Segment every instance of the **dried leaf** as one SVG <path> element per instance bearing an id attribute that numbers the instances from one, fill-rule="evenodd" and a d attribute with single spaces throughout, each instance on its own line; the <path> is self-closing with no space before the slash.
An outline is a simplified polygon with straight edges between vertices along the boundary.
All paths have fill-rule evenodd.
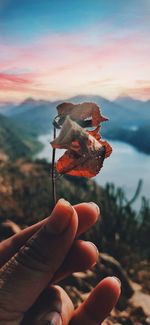
<path id="1" fill-rule="evenodd" d="M 51 142 L 51 144 L 53 148 L 66 149 L 70 149 L 76 151 L 77 142 L 78 144 L 80 141 L 80 146 L 84 151 L 86 148 L 86 144 L 88 141 L 89 137 L 88 133 L 75 122 L 73 121 L 67 116 L 64 123 L 62 128 L 57 138 Z"/>
<path id="2" fill-rule="evenodd" d="M 105 147 L 105 158 L 109 157 L 110 156 L 112 152 L 112 148 L 107 141 L 101 140 L 101 136 L 99 132 L 100 128 L 101 127 L 97 127 L 97 128 L 91 131 L 87 131 L 89 134 L 93 136 L 96 140 L 100 142 L 101 145 Z"/>
<path id="3" fill-rule="evenodd" d="M 105 158 L 107 158 L 111 155 L 112 151 L 112 147 L 110 145 L 107 141 L 100 140 L 101 145 L 105 147 Z"/>
<path id="4" fill-rule="evenodd" d="M 75 122 L 73 121 L 67 116 L 59 135 L 55 140 L 51 142 L 52 148 L 68 149 L 62 157 L 58 161 L 56 165 L 57 171 L 62 174 L 68 174 L 76 176 L 91 177 L 95 176 L 100 170 L 103 164 L 104 159 L 111 153 L 111 148 L 106 141 L 102 141 L 99 132 L 99 127 L 92 131 L 86 131 Z"/>
<path id="5" fill-rule="evenodd" d="M 91 135 L 97 140 L 99 141 L 101 138 L 101 136 L 99 132 L 100 131 L 100 127 L 99 125 L 96 129 L 89 131 L 90 130 L 86 131 Z"/>
<path id="6" fill-rule="evenodd" d="M 101 146 L 102 147 L 98 150 L 92 151 L 83 155 L 79 155 L 76 153 L 70 150 L 66 151 L 66 152 L 58 161 L 56 165 L 56 167 L 57 171 L 61 174 L 68 174 L 73 176 L 77 176 L 90 178 L 96 176 L 99 172 L 103 165 L 103 163 L 105 156 L 105 147 Z"/>
<path id="7" fill-rule="evenodd" d="M 58 114 L 57 120 L 54 121 L 57 122 L 58 126 L 62 125 L 66 116 L 68 115 L 71 119 L 75 121 L 79 124 L 84 127 L 93 126 L 99 126 L 101 122 L 106 121 L 109 119 L 103 116 L 102 117 L 99 107 L 95 103 L 87 102 L 81 104 L 63 103 L 57 106 Z"/>

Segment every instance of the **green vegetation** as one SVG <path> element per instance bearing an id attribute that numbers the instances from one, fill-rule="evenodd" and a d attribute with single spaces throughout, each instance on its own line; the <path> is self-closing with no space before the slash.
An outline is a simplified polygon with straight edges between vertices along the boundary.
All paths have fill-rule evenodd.
<path id="1" fill-rule="evenodd" d="M 90 239 L 92 239 L 100 249 L 108 253 L 118 259 L 126 268 L 131 267 L 131 260 L 128 259 L 129 256 L 133 258 L 132 263 L 138 257 L 139 260 L 144 259 L 150 259 L 150 248 L 148 244 L 149 240 L 150 226 L 150 205 L 148 201 L 144 198 L 142 199 L 141 206 L 139 212 L 135 212 L 130 204 L 127 200 L 124 192 L 121 188 L 117 188 L 112 184 L 107 184 L 104 190 L 104 195 L 101 201 L 102 222 L 97 224 L 97 226 L 90 233 Z"/>
<path id="2" fill-rule="evenodd" d="M 36 140 L 30 136 L 27 135 L 27 133 L 23 132 L 21 128 L 16 125 L 11 119 L 2 115 L 0 115 L 0 152 L 5 154 L 6 155 L 11 159 L 30 157 L 39 150 L 42 149 L 42 145 Z"/>

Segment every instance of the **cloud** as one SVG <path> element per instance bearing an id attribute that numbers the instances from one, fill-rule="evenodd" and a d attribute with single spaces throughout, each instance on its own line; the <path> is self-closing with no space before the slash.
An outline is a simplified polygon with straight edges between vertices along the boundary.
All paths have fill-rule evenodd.
<path id="1" fill-rule="evenodd" d="M 32 81 L 24 78 L 25 77 L 18 76 L 11 74 L 4 73 L 0 73 L 0 82 L 6 81 L 9 82 L 13 83 L 26 84 L 30 84 L 31 82 Z"/>
<path id="2" fill-rule="evenodd" d="M 30 44 L 24 46 L 19 44 L 7 45 L 1 42 L 0 49 L 0 91 L 12 93 L 18 93 L 20 98 L 30 94 L 36 98 L 40 96 L 49 99 L 71 96 L 80 93 L 90 93 L 100 94 L 112 98 L 127 88 L 130 93 L 130 89 L 135 89 L 136 95 L 143 96 L 147 99 L 149 85 L 143 84 L 141 81 L 147 80 L 150 70 L 149 58 L 150 54 L 150 44 L 147 42 L 148 34 L 143 35 L 138 32 L 129 33 L 124 33 L 121 38 L 120 31 L 106 34 L 103 27 L 102 33 L 94 34 L 80 33 L 61 34 L 51 33 L 43 36 Z M 142 83 L 135 84 L 140 81 Z"/>
<path id="3" fill-rule="evenodd" d="M 11 92 L 18 92 L 23 94 L 26 93 L 32 89 L 34 84 L 33 85 L 32 79 L 30 75 L 20 74 L 14 74 L 10 73 L 0 72 L 0 92 L 8 94 L 6 93 Z"/>
<path id="4" fill-rule="evenodd" d="M 150 99 L 150 83 L 148 87 L 148 85 L 145 87 L 138 87 L 127 89 L 126 90 L 128 94 L 129 95 L 133 97 L 138 98 L 142 100 Z"/>
<path id="5" fill-rule="evenodd" d="M 7 92 L 5 93 L 12 92 L 23 94 L 27 94 L 25 95 L 29 96 L 29 94 L 35 96 L 38 91 L 40 92 L 40 93 L 43 97 L 46 96 L 50 95 L 51 96 L 58 96 L 58 93 L 54 91 L 48 90 L 43 89 L 39 87 L 37 88 L 33 81 L 28 79 L 29 77 L 29 75 L 26 79 L 24 75 L 20 76 L 13 75 L 9 74 L 0 73 L 0 91 Z"/>

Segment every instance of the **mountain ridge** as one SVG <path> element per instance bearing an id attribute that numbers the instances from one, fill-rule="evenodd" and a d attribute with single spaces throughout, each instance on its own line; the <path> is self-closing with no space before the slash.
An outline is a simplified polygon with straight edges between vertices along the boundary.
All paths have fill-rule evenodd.
<path id="1" fill-rule="evenodd" d="M 105 98 L 97 95 L 93 96 L 78 95 L 65 100 L 65 102 L 71 102 L 76 104 L 83 102 L 95 102 L 99 105 L 102 110 L 103 115 L 109 118 L 109 121 L 103 124 L 102 130 L 102 134 L 107 138 L 118 140 L 129 143 L 133 145 L 139 150 L 145 152 L 149 154 L 150 152 L 148 147 L 150 142 L 149 132 L 150 120 L 150 101 L 141 102 L 129 97 L 125 97 L 121 99 L 122 106 L 117 102 L 112 102 Z M 52 123 L 54 118 L 57 114 L 56 106 L 63 101 L 56 101 L 52 102 L 43 100 L 35 100 L 31 98 L 27 98 L 24 102 L 20 104 L 13 107 L 6 112 L 6 116 L 9 116 L 19 127 L 22 131 L 30 136 L 36 140 L 38 136 L 46 134 L 50 134 L 52 127 Z M 133 132 L 133 129 L 137 128 L 136 132 Z"/>
<path id="2" fill-rule="evenodd" d="M 95 102 L 102 108 L 104 115 L 108 116 L 113 124 L 117 124 L 119 122 L 127 126 L 128 124 L 131 125 L 136 124 L 141 125 L 143 120 L 145 124 L 145 122 L 150 118 L 150 100 L 144 101 L 136 100 L 130 97 L 118 97 L 115 101 L 111 101 L 108 99 L 101 96 L 95 95 L 96 96 L 88 95 L 89 96 L 82 95 L 78 95 L 64 100 L 50 101 L 39 99 L 41 100 L 36 100 L 32 98 L 28 98 L 19 104 L 8 108 L 3 109 L 3 114 L 19 120 L 21 120 L 21 113 L 23 118 L 27 118 L 29 121 L 29 116 L 27 117 L 28 113 L 32 115 L 34 113 L 39 115 L 38 109 L 42 109 L 44 111 L 49 111 L 53 116 L 57 114 L 55 110 L 54 110 L 59 103 L 63 102 L 68 102 L 79 103 L 85 101 L 90 101 Z M 0 111 L 2 114 L 2 109 Z M 136 116 L 134 115 L 136 111 Z M 46 114 L 46 112 L 43 113 Z M 48 113 L 47 116 L 48 118 Z"/>
<path id="3" fill-rule="evenodd" d="M 48 133 L 49 127 L 48 121 L 52 122 L 52 120 L 57 113 L 55 109 L 58 104 L 63 101 L 55 101 L 35 100 L 31 98 L 27 98 L 27 99 L 18 105 L 14 106 L 5 112 L 7 116 L 9 116 L 17 122 L 19 122 L 22 127 L 27 126 L 29 131 L 29 128 L 36 129 L 36 132 L 40 134 L 44 133 Z M 131 126 L 135 125 L 140 126 L 144 123 L 143 122 L 147 124 L 150 117 L 149 102 L 141 103 L 144 106 L 143 110 L 139 109 L 135 113 L 135 109 L 127 107 L 125 107 L 117 102 L 112 102 L 104 97 L 98 96 L 91 96 L 79 95 L 74 97 L 69 98 L 64 102 L 70 102 L 77 103 L 89 101 L 95 102 L 102 108 L 103 114 L 107 116 L 110 120 L 112 125 L 119 126 Z M 138 105 L 140 106 L 140 101 Z"/>

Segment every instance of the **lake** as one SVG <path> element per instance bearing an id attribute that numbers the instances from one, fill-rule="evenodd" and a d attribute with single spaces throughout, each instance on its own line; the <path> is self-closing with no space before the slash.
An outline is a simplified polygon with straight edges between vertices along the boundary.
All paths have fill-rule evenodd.
<path id="1" fill-rule="evenodd" d="M 93 179 L 100 185 L 104 186 L 107 182 L 112 183 L 119 187 L 122 187 L 124 190 L 128 199 L 132 197 L 135 192 L 139 179 L 143 179 L 143 183 L 141 193 L 139 197 L 134 204 L 134 208 L 139 209 L 141 201 L 141 196 L 146 196 L 144 197 L 150 198 L 150 156 L 143 153 L 138 152 L 135 148 L 125 143 L 117 141 L 108 141 L 112 145 L 113 151 L 112 156 L 104 161 L 104 166 L 99 174 Z M 37 139 L 44 144 L 44 148 L 36 156 L 38 159 L 45 158 L 49 161 L 51 161 L 52 151 L 51 147 L 50 142 L 52 138 L 51 135 L 42 135 Z M 56 160 L 62 155 L 63 151 L 58 149 L 56 152 Z"/>

